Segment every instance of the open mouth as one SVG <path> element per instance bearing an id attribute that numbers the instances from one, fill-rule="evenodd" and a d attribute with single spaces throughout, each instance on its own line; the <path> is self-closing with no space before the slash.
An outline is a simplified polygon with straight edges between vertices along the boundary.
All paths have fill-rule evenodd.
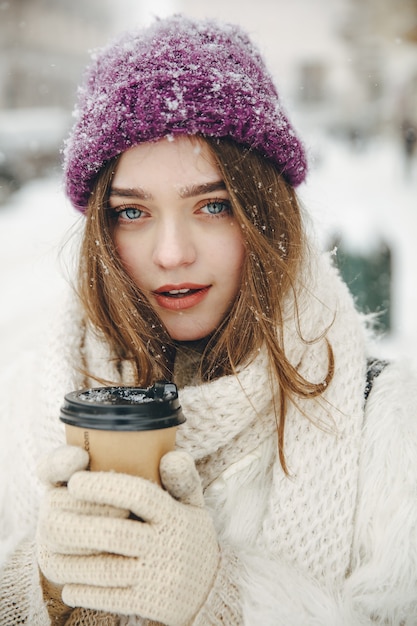
<path id="1" fill-rule="evenodd" d="M 183 289 L 176 289 L 162 292 L 158 292 L 158 294 L 163 295 L 166 297 L 175 298 L 181 298 L 197 292 L 201 290 L 199 289 L 193 289 L 185 288 Z"/>
<path id="2" fill-rule="evenodd" d="M 174 310 L 179 310 L 193 307 L 200 303 L 205 298 L 209 291 L 211 285 L 192 285 L 188 286 L 165 286 L 160 288 L 154 292 L 154 296 L 159 306 L 165 309 Z"/>

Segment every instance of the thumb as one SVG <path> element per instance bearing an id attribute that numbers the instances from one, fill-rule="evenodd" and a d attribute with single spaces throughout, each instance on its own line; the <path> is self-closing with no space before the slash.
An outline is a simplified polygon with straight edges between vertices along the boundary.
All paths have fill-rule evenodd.
<path id="1" fill-rule="evenodd" d="M 183 503 L 202 507 L 204 502 L 200 477 L 195 466 L 193 458 L 187 453 L 183 451 L 171 451 L 164 455 L 160 462 L 160 473 L 162 485 L 169 492 L 171 496 Z"/>
<path id="2" fill-rule="evenodd" d="M 87 468 L 89 463 L 89 456 L 87 452 L 80 447 L 75 446 L 63 445 L 53 451 L 43 459 L 41 461 L 38 466 L 37 471 L 38 476 L 41 481 L 48 486 L 55 486 L 63 483 L 67 483 L 71 476 L 77 471 L 83 470 Z"/>

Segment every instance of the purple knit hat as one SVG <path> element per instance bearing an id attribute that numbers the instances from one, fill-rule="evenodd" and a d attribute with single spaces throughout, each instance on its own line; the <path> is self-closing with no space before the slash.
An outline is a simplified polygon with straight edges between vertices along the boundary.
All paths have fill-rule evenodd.
<path id="1" fill-rule="evenodd" d="M 198 134 L 214 137 L 229 137 L 241 144 L 256 149 L 275 163 L 285 179 L 293 186 L 300 184 L 306 176 L 306 160 L 303 148 L 281 107 L 276 89 L 259 53 L 245 33 L 237 26 L 211 21 L 196 21 L 179 15 L 155 21 L 151 27 L 127 33 L 96 55 L 87 75 L 85 85 L 80 89 L 75 125 L 65 147 L 66 191 L 74 206 L 84 212 L 97 174 L 108 160 L 137 144 L 176 134 Z"/>

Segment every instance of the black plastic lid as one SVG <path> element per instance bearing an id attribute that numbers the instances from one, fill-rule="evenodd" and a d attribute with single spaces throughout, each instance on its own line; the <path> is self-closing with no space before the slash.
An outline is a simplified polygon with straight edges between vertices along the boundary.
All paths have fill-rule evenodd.
<path id="1" fill-rule="evenodd" d="M 159 381 L 149 388 L 127 387 L 120 386 L 91 388 L 66 394 L 60 415 L 61 421 L 67 424 L 84 428 L 106 430 L 129 431 L 152 430 L 177 426 L 185 421 L 178 398 L 177 388 L 175 384 L 164 381 Z"/>

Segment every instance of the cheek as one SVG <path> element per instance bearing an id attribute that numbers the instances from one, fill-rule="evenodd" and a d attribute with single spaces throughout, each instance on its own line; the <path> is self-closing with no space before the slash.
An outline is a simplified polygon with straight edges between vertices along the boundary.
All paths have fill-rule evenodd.
<path id="1" fill-rule="evenodd" d="M 133 278 L 136 282 L 141 276 L 144 263 L 146 259 L 146 255 L 144 255 L 143 246 L 139 255 L 139 248 L 131 242 L 120 236 L 115 236 L 114 239 L 115 247 L 123 266 L 131 278 Z"/>
<path id="2" fill-rule="evenodd" d="M 246 254 L 246 249 L 240 232 L 236 232 L 233 237 L 227 238 L 223 245 L 223 254 L 215 254 L 223 265 L 224 269 L 229 268 L 231 273 L 234 275 L 240 275 L 242 270 Z"/>

